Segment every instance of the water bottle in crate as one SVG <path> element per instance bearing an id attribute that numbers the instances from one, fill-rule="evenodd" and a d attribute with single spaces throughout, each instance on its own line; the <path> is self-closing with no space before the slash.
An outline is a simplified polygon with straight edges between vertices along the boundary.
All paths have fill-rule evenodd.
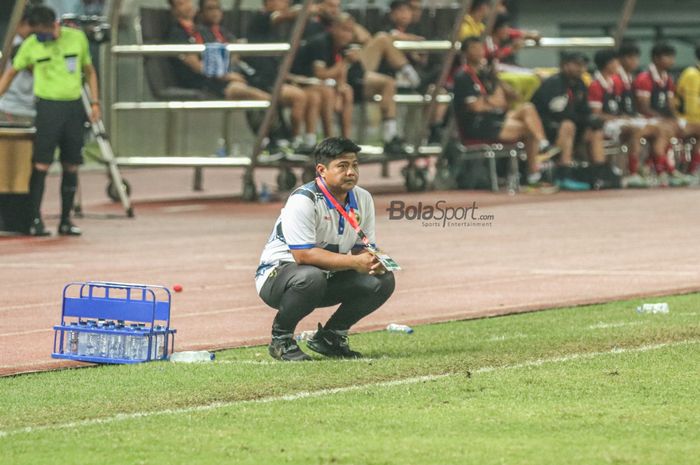
<path id="1" fill-rule="evenodd" d="M 106 282 L 80 282 L 68 284 L 64 289 L 61 324 L 54 326 L 54 349 L 51 357 L 97 363 L 136 363 L 155 360 L 165 360 L 173 352 L 175 330 L 170 327 L 170 314 L 171 298 L 170 291 L 163 286 Z"/>

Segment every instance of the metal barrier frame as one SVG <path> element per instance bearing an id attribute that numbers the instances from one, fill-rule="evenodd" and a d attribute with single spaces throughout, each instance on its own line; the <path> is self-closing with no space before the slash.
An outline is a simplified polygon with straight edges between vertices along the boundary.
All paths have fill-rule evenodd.
<path id="1" fill-rule="evenodd" d="M 258 162 L 262 143 L 276 114 L 281 86 L 288 77 L 288 72 L 299 45 L 312 0 L 306 0 L 300 14 L 296 19 L 292 40 L 288 43 L 273 43 L 259 44 L 237 43 L 227 45 L 227 51 L 243 56 L 285 56 L 274 89 L 271 101 L 181 101 L 159 102 L 117 102 L 117 85 L 116 60 L 123 57 L 175 56 L 185 53 L 200 53 L 204 51 L 204 45 L 189 44 L 139 45 L 117 45 L 119 13 L 121 9 L 121 0 L 113 0 L 110 13 L 110 20 L 113 30 L 109 61 L 109 88 L 110 128 L 116 130 L 116 112 L 142 110 L 222 110 L 267 109 L 265 117 L 258 133 L 251 158 L 242 157 L 224 158 L 215 161 L 208 157 L 157 157 L 165 159 L 157 162 L 154 157 L 117 157 L 117 164 L 124 166 L 143 166 L 240 167 L 245 168 L 244 183 L 244 198 L 251 200 L 256 197 L 254 178 L 255 167 L 275 166 Z M 438 53 L 447 52 L 443 62 L 441 75 L 428 95 L 395 95 L 395 102 L 401 105 L 422 105 L 426 107 L 427 115 L 424 120 L 424 126 L 418 135 L 414 151 L 406 157 L 411 168 L 416 157 L 438 155 L 442 152 L 432 147 L 421 145 L 428 132 L 429 122 L 439 103 L 451 103 L 451 95 L 442 93 L 452 60 L 459 50 L 461 44 L 457 40 L 462 19 L 471 5 L 471 0 L 462 0 L 453 28 L 452 40 L 406 41 L 394 41 L 396 48 L 403 51 Z M 588 37 L 555 38 L 546 37 L 537 41 L 526 41 L 526 47 L 550 48 L 597 48 L 614 46 L 624 32 L 634 8 L 635 0 L 626 0 L 615 37 L 592 38 Z M 371 156 L 366 161 L 379 161 L 376 149 L 364 152 Z M 381 101 L 381 96 L 373 96 L 374 103 Z"/>

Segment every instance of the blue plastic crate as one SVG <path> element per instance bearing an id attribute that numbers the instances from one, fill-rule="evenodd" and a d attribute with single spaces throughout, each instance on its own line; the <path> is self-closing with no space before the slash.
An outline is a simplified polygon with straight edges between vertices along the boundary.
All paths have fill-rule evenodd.
<path id="1" fill-rule="evenodd" d="M 64 286 L 63 294 L 61 324 L 54 326 L 54 343 L 52 357 L 95 363 L 127 364 L 166 359 L 173 350 L 176 330 L 170 328 L 171 293 L 163 286 L 109 282 L 75 282 Z"/>

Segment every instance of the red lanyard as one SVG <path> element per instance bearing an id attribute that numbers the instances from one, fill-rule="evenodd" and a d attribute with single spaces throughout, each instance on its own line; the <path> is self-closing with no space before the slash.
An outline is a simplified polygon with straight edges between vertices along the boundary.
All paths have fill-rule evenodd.
<path id="1" fill-rule="evenodd" d="M 227 42 L 225 37 L 224 36 L 221 31 L 220 26 L 216 25 L 211 26 L 211 30 L 217 41 L 217 42 L 221 43 L 225 43 Z"/>
<path id="2" fill-rule="evenodd" d="M 180 24 L 190 38 L 194 39 L 196 44 L 203 44 L 204 40 L 203 38 L 197 29 L 196 26 L 180 21 Z"/>
<path id="3" fill-rule="evenodd" d="M 370 247 L 371 245 L 368 238 L 360 227 L 358 222 L 354 214 L 354 209 L 350 207 L 350 214 L 344 209 L 329 191 L 320 177 L 316 177 L 316 183 L 325 196 L 334 206 L 340 214 L 353 228 L 365 246 Z"/>
<path id="4" fill-rule="evenodd" d="M 488 92 L 487 92 L 486 88 L 482 82 L 479 78 L 476 72 L 470 66 L 465 64 L 462 69 L 471 76 L 473 80 L 479 87 L 482 94 L 483 95 L 487 95 Z"/>

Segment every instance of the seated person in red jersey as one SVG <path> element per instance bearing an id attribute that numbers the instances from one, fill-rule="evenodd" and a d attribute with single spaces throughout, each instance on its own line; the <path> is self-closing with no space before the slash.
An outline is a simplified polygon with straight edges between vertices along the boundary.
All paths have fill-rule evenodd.
<path id="1" fill-rule="evenodd" d="M 673 105 L 675 86 L 672 78 L 668 73 L 674 65 L 676 52 L 674 47 L 667 43 L 661 42 L 654 45 L 651 52 L 652 62 L 646 70 L 638 74 L 633 85 L 635 93 L 637 109 L 644 116 L 648 118 L 655 118 L 654 123 L 662 127 L 665 132 L 672 136 L 680 134 L 681 130 L 675 115 Z M 666 173 L 676 175 L 675 162 L 672 156 L 668 156 L 669 151 L 667 150 L 662 153 L 653 153 L 653 166 L 657 174 Z"/>
<path id="2" fill-rule="evenodd" d="M 629 148 L 629 169 L 631 177 L 627 179 L 627 183 L 641 186 L 644 181 L 638 174 L 639 156 L 641 148 L 641 136 L 650 139 L 660 137 L 659 129 L 653 125 L 645 118 L 636 117 L 625 113 L 625 90 L 617 74 L 620 67 L 618 56 L 619 52 L 611 49 L 597 51 L 594 58 L 597 69 L 594 74 L 594 79 L 588 87 L 588 100 L 592 113 L 601 118 L 604 122 L 603 130 L 606 138 L 627 144 Z"/>

